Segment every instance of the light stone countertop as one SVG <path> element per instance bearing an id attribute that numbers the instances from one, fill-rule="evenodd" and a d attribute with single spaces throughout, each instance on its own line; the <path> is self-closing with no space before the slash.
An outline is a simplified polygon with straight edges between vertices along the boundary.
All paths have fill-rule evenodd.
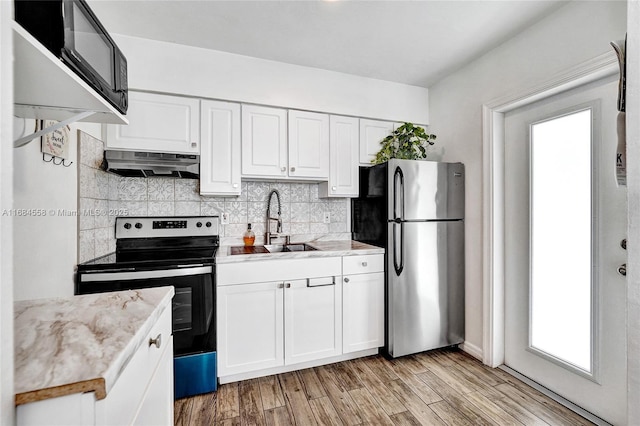
<path id="1" fill-rule="evenodd" d="M 15 358 L 15 405 L 83 392 L 95 392 L 96 399 L 104 399 L 165 309 L 171 309 L 171 301 L 174 294 L 173 286 L 47 299 L 14 302 Z"/>
<path id="2" fill-rule="evenodd" d="M 334 241 L 315 241 L 304 243 L 316 249 L 309 251 L 284 252 L 230 255 L 230 250 L 232 246 L 221 246 L 217 252 L 216 259 L 216 264 L 231 263 L 258 260 L 281 259 L 295 259 L 306 258 L 329 257 L 358 255 L 377 254 L 384 254 L 385 250 L 379 247 L 352 240 L 338 240 Z"/>

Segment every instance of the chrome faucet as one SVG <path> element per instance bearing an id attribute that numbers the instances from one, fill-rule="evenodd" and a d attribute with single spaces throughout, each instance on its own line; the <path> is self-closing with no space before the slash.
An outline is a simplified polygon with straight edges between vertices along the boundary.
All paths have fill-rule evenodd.
<path id="1" fill-rule="evenodd" d="M 278 237 L 282 230 L 281 207 L 281 202 L 280 195 L 278 191 L 274 189 L 269 194 L 267 204 L 266 219 L 266 223 L 265 244 L 271 244 L 273 239 Z M 271 217 L 271 204 L 272 198 L 275 193 L 277 201 L 277 217 Z M 276 234 L 271 234 L 271 221 L 274 220 L 277 222 Z"/>

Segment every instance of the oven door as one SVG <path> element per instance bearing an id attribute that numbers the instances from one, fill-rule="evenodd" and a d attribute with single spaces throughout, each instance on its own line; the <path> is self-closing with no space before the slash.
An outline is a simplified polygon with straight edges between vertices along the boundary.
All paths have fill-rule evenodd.
<path id="1" fill-rule="evenodd" d="M 209 265 L 195 265 L 162 270 L 116 271 L 78 272 L 77 294 L 85 294 L 127 290 L 165 286 L 173 286 L 175 290 L 175 295 L 172 301 L 172 315 L 174 339 L 174 352 L 175 356 L 214 350 L 215 346 L 215 317 L 214 313 L 215 297 L 213 278 L 213 267 Z"/>

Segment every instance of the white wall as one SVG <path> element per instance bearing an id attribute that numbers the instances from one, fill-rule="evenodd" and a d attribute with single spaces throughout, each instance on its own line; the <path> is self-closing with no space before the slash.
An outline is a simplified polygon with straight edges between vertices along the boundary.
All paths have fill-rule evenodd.
<path id="1" fill-rule="evenodd" d="M 628 212 L 629 221 L 628 232 L 628 278 L 627 341 L 628 408 L 627 425 L 640 424 L 640 365 L 640 237 L 640 181 L 640 118 L 640 63 L 640 59 L 637 54 L 630 54 L 627 60 L 627 95 L 626 100 L 627 122 Z M 636 53 L 640 51 L 640 2 L 631 0 L 628 5 L 628 30 L 627 51 Z"/>
<path id="2" fill-rule="evenodd" d="M 626 2 L 572 2 L 506 42 L 502 45 L 430 88 L 430 131 L 438 136 L 437 143 L 443 147 L 443 161 L 462 161 L 466 166 L 466 341 L 465 346 L 477 355 L 481 354 L 483 342 L 482 281 L 483 276 L 482 259 L 483 244 L 482 239 L 482 105 L 498 98 L 519 92 L 547 80 L 553 75 L 611 50 L 609 41 L 623 39 L 626 27 Z"/>
<path id="3" fill-rule="evenodd" d="M 13 265 L 12 222 L 11 217 L 0 216 L 0 425 L 10 425 L 14 423 L 15 407 L 14 403 L 13 322 Z M 13 157 L 12 138 L 13 78 L 11 28 L 10 22 L 13 16 L 12 9 L 13 2 L 0 1 L 0 210 L 11 209 L 12 205 L 12 161 Z"/>
<path id="4" fill-rule="evenodd" d="M 74 161 L 70 167 L 58 166 L 43 161 L 40 149 L 40 140 L 34 140 L 27 145 L 14 150 L 14 209 L 45 209 L 46 216 L 19 216 L 14 218 L 14 300 L 22 300 L 73 295 L 74 287 L 74 273 L 77 262 L 78 217 L 59 214 L 58 210 L 76 212 L 78 207 L 78 187 L 77 128 L 100 138 L 101 128 L 99 124 L 83 124 L 71 125 L 70 138 L 70 153 L 68 161 Z M 33 130 L 34 120 L 25 120 L 26 127 Z"/>
<path id="5" fill-rule="evenodd" d="M 380 119 L 428 124 L 428 90 L 424 88 L 261 59 L 199 48 L 126 36 L 115 35 L 114 39 L 127 58 L 129 74 L 129 88 L 135 89 L 179 94 L 293 108 Z"/>

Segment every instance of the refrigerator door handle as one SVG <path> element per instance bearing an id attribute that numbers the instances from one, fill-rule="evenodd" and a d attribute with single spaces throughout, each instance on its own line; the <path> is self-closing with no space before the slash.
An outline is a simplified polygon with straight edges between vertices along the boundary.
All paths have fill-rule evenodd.
<path id="1" fill-rule="evenodd" d="M 401 168 L 397 166 L 394 173 L 394 185 L 393 204 L 393 208 L 394 220 L 400 219 L 404 221 L 404 176 Z M 400 214 L 398 214 L 398 197 L 400 197 L 400 210 Z"/>
<path id="2" fill-rule="evenodd" d="M 404 256 L 403 252 L 404 238 L 404 223 L 393 223 L 393 253 L 394 267 L 396 275 L 400 276 L 404 268 Z M 400 240 L 399 244 L 397 243 L 398 239 L 398 234 L 397 229 L 398 225 L 400 228 L 400 233 L 399 231 Z M 398 254 L 399 256 L 399 262 L 398 259 Z"/>

